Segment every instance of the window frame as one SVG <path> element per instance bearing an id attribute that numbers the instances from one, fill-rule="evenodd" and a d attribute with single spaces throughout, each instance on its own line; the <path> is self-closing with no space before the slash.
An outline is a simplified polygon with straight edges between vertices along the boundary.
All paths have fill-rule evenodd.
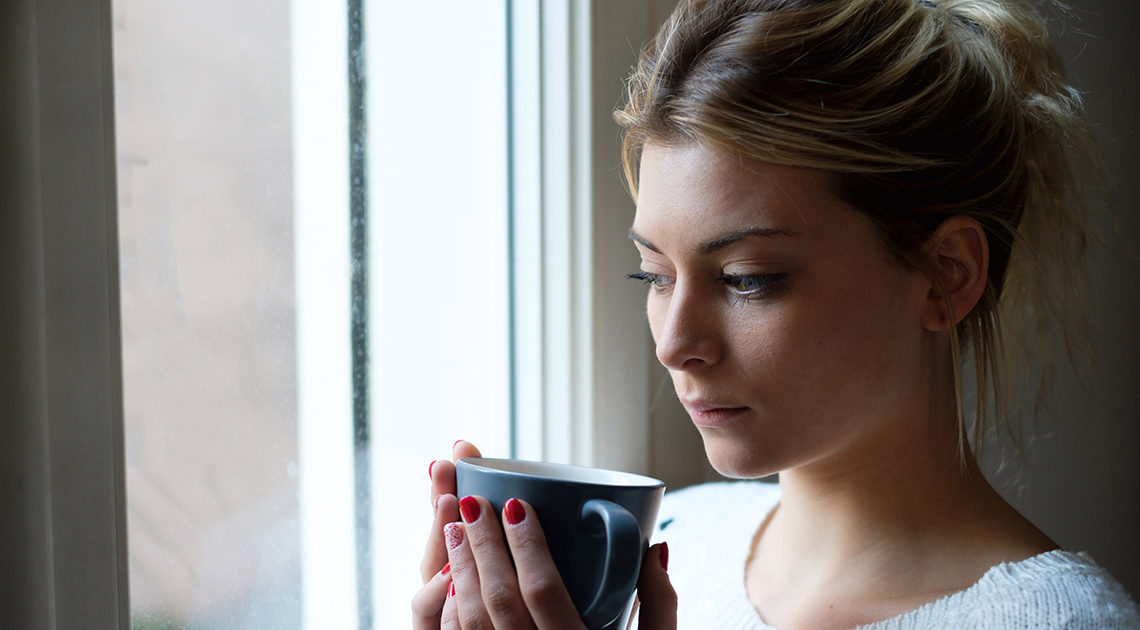
<path id="1" fill-rule="evenodd" d="M 537 3 L 511 2 L 512 251 L 514 391 L 513 395 L 515 456 L 651 473 L 650 424 L 651 343 L 644 321 L 644 294 L 628 286 L 624 270 L 635 271 L 640 261 L 626 236 L 633 217 L 633 203 L 619 175 L 618 128 L 611 115 L 637 53 L 637 42 L 648 40 L 664 10 L 664 3 L 549 0 Z"/>
<path id="2" fill-rule="evenodd" d="M 0 169 L 4 230 L 0 230 L 5 306 L 0 316 L 6 362 L 2 396 L 5 438 L 2 474 L 6 508 L 0 538 L 15 577 L 4 590 L 4 619 L 14 627 L 42 628 L 73 627 L 128 628 L 130 623 L 123 454 L 122 405 L 110 0 L 62 0 L 50 3 L 16 0 L 5 4 L 2 68 L 5 169 Z"/>
<path id="3" fill-rule="evenodd" d="M 6 205 L 23 211 L 4 215 L 6 276 L 3 294 L 21 305 L 4 311 L 5 344 L 15 358 L 4 381 L 12 456 L 4 463 L 15 519 L 5 520 L 6 550 L 20 567 L 21 588 L 7 591 L 7 618 L 22 627 L 131 627 L 125 492 L 112 55 L 111 0 L 62 0 L 56 3 L 17 0 L 6 7 L 10 54 L 4 57 L 5 123 L 21 130 L 13 142 L 15 167 L 4 173 Z M 514 45 L 524 45 L 517 24 L 536 19 L 540 27 L 525 39 L 538 63 L 527 64 L 523 51 L 516 48 L 511 71 L 517 79 L 525 73 L 540 92 L 539 108 L 527 110 L 519 93 L 511 98 L 515 123 L 537 125 L 537 141 L 513 146 L 515 167 L 535 155 L 540 185 L 528 189 L 516 173 L 512 180 L 513 241 L 532 248 L 513 251 L 512 268 L 529 255 L 542 262 L 515 276 L 514 318 L 527 337 L 515 336 L 513 402 L 516 420 L 516 456 L 648 472 L 650 341 L 643 323 L 642 295 L 624 281 L 623 272 L 638 263 L 625 237 L 634 207 L 617 174 L 616 127 L 609 115 L 636 52 L 627 42 L 647 39 L 655 22 L 647 0 L 621 4 L 549 0 L 539 3 L 512 3 Z M 529 203 L 536 212 L 523 219 L 518 209 Z M 540 299 L 522 307 L 525 292 Z"/>

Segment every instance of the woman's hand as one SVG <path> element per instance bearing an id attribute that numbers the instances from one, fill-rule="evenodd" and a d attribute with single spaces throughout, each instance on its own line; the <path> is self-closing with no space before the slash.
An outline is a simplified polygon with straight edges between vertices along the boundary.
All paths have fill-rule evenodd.
<path id="1" fill-rule="evenodd" d="M 520 499 L 508 501 L 500 516 L 483 497 L 455 498 L 455 470 L 453 462 L 441 459 L 430 466 L 433 502 L 436 514 L 421 567 L 424 586 L 413 600 L 414 625 L 418 629 L 453 628 L 584 628 L 552 560 L 539 520 L 530 505 Z M 640 604 L 639 627 L 644 630 L 670 629 L 676 627 L 676 596 L 667 577 L 667 547 L 657 544 L 646 554 L 638 584 Z M 462 441 L 452 447 L 455 459 L 479 455 L 477 448 Z"/>
<path id="2" fill-rule="evenodd" d="M 456 495 L 456 469 L 452 460 L 440 459 L 429 464 L 429 476 L 431 480 L 430 499 L 434 512 L 434 518 L 429 534 L 420 569 L 424 586 L 414 597 L 412 603 L 414 628 L 439 628 L 443 605 L 451 586 L 450 568 L 443 530 L 445 525 L 461 520 Z M 472 444 L 459 440 L 453 444 L 452 453 L 453 460 L 469 457 L 481 457 L 480 451 Z"/>
<path id="3" fill-rule="evenodd" d="M 671 584 L 667 571 L 668 567 L 668 547 L 666 543 L 660 543 L 649 548 L 643 560 L 638 580 L 637 591 L 639 604 L 638 621 L 638 630 L 675 630 L 677 626 L 677 595 Z"/>
<path id="4" fill-rule="evenodd" d="M 444 527 L 453 584 L 442 610 L 441 628 L 584 628 L 551 558 L 542 530 L 533 509 L 523 501 L 512 499 L 504 506 L 500 528 L 500 517 L 482 497 L 465 497 L 459 501 L 462 522 L 449 524 Z"/>

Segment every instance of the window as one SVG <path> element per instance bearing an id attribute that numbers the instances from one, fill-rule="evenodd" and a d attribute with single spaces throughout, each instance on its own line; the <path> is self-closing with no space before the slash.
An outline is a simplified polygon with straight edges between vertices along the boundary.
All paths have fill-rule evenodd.
<path id="1" fill-rule="evenodd" d="M 646 435 L 647 378 L 620 384 L 591 365 L 602 356 L 616 373 L 649 365 L 639 293 L 621 284 L 622 272 L 636 263 L 624 236 L 631 206 L 617 177 L 615 145 L 603 142 L 604 168 L 594 164 L 595 118 L 610 126 L 608 112 L 633 53 L 626 49 L 602 95 L 589 75 L 592 15 L 583 4 L 490 2 L 407 3 L 376 0 L 347 7 L 313 0 L 295 0 L 287 12 L 273 2 L 176 4 L 115 0 L 114 19 L 127 493 L 133 626 L 139 628 L 404 628 L 429 519 L 423 470 L 458 436 L 476 442 L 488 453 L 646 469 L 645 447 L 628 448 Z"/>
<path id="2" fill-rule="evenodd" d="M 646 471 L 648 348 L 639 293 L 621 280 L 636 261 L 624 235 L 632 207 L 619 180 L 609 112 L 634 53 L 628 43 L 648 35 L 643 6 L 555 2 L 443 7 L 429 18 L 406 15 L 407 7 L 367 2 L 355 23 L 344 8 L 308 0 L 283 8 L 262 3 L 177 5 L 166 3 L 15 0 L 3 23 L 12 54 L 3 58 L 5 146 L 18 157 L 3 173 L 5 206 L 27 211 L 3 214 L 4 295 L 20 308 L 3 310 L 5 348 L 12 350 L 5 390 L 8 503 L 20 521 L 10 535 L 27 577 L 4 605 L 12 627 L 405 627 L 406 597 L 379 591 L 384 580 L 402 580 L 407 593 L 416 588 L 415 566 L 380 554 L 402 535 L 387 529 L 395 512 L 420 515 L 406 522 L 417 560 L 426 522 L 426 463 L 462 435 L 489 452 Z M 352 345 L 349 44 L 352 26 L 364 27 L 367 102 L 384 105 L 384 63 L 408 66 L 409 54 L 386 58 L 367 42 L 399 17 L 409 24 L 434 22 L 446 13 L 486 25 L 471 37 L 499 59 L 496 78 L 485 75 L 483 141 L 499 144 L 494 159 L 485 151 L 424 191 L 377 171 L 387 156 L 374 112 L 365 142 L 371 239 L 369 427 L 367 458 L 354 448 Z M 478 353 L 485 375 L 455 360 L 455 341 L 432 356 L 417 345 L 419 371 L 375 370 L 385 323 L 407 321 L 412 303 L 440 306 L 442 300 L 391 300 L 399 280 L 376 252 L 396 203 L 383 204 L 380 182 L 420 203 L 463 174 L 483 188 L 481 202 L 498 206 L 496 241 L 480 239 L 477 263 L 502 270 L 478 292 L 499 308 L 482 316 L 499 328 L 455 337 Z M 486 425 L 454 413 L 442 425 L 402 418 L 438 432 L 441 438 L 385 442 L 378 392 L 405 392 L 378 377 L 436 376 L 447 361 L 465 376 L 438 405 L 469 413 L 481 404 Z M 411 491 L 413 506 L 386 503 L 382 484 Z M 381 455 L 405 458 L 378 481 Z M 434 48 L 417 39 L 419 62 L 430 61 Z M 502 384 L 471 384 L 506 369 Z M 471 62 L 470 48 L 447 62 Z"/>

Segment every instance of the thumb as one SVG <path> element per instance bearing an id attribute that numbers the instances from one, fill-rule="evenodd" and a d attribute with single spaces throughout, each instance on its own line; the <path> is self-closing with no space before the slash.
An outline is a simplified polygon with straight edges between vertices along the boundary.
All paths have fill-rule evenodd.
<path id="1" fill-rule="evenodd" d="M 652 546 L 645 555 L 638 582 L 638 598 L 640 602 L 640 611 L 638 619 L 638 630 L 675 630 L 677 626 L 677 595 L 671 584 L 667 571 L 668 563 L 668 547 L 667 542 Z"/>

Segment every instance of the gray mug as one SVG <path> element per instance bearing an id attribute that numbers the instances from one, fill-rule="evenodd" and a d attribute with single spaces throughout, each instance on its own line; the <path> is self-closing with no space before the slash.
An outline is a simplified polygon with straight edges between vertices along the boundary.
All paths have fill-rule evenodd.
<path id="1" fill-rule="evenodd" d="M 595 468 L 509 459 L 465 458 L 456 462 L 458 496 L 483 496 L 500 515 L 504 505 L 512 497 L 531 503 L 541 524 L 554 562 L 583 622 L 593 630 L 624 628 L 634 602 L 634 594 L 641 563 L 648 546 L 665 486 L 663 482 L 646 476 Z"/>

